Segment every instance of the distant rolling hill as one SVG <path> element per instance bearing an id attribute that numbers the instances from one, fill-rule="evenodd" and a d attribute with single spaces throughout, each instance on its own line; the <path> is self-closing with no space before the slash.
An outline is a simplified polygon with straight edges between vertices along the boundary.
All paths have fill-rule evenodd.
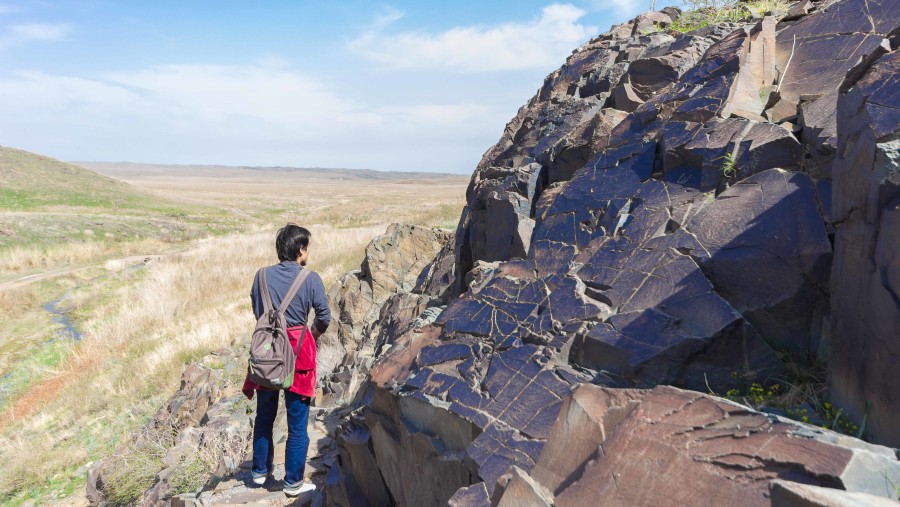
<path id="1" fill-rule="evenodd" d="M 0 253 L 9 248 L 36 246 L 56 247 L 74 241 L 106 241 L 125 242 L 146 239 L 154 239 L 166 242 L 179 241 L 233 228 L 236 221 L 211 208 L 189 203 L 179 202 L 91 170 L 45 156 L 7 147 L 0 147 Z M 0 268 L 4 262 L 0 255 Z"/>
<path id="2" fill-rule="evenodd" d="M 56 206 L 102 208 L 140 208 L 153 207 L 158 199 L 128 184 L 79 166 L 25 151 L 6 147 L 0 147 L 0 209 L 11 210 L 27 210 Z"/>

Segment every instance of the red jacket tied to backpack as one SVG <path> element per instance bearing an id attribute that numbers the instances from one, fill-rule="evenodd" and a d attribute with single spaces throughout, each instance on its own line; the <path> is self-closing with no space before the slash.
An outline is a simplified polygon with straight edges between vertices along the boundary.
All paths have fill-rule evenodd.
<path id="1" fill-rule="evenodd" d="M 296 366 L 293 383 L 288 390 L 297 394 L 311 398 L 315 398 L 316 372 L 316 346 L 315 339 L 305 325 L 287 328 L 288 337 L 292 346 L 297 352 Z M 255 389 L 269 390 L 254 383 L 250 380 L 249 371 L 241 390 L 249 400 L 253 398 Z M 296 347 L 302 332 L 304 336 L 300 349 Z"/>

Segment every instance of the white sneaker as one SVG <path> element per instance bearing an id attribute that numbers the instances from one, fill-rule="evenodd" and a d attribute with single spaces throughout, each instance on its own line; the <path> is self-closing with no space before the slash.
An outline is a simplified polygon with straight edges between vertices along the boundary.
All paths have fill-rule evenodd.
<path id="1" fill-rule="evenodd" d="M 309 483 L 305 483 L 301 482 L 291 486 L 286 486 L 282 489 L 286 495 L 290 497 L 294 497 L 307 492 L 314 491 L 316 488 L 315 484 Z"/>
<path id="2" fill-rule="evenodd" d="M 260 486 L 264 485 L 268 477 L 268 475 L 265 475 L 261 476 L 252 476 L 252 482 L 256 485 Z"/>

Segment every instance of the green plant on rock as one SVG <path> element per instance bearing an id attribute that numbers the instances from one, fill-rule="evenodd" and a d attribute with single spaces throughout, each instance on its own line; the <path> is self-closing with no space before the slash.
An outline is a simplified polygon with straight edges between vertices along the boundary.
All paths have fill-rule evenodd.
<path id="1" fill-rule="evenodd" d="M 737 172 L 735 165 L 735 159 L 733 153 L 727 153 L 727 154 L 714 160 L 714 161 L 723 160 L 720 170 L 724 178 L 731 178 L 735 176 Z"/>
<path id="2" fill-rule="evenodd" d="M 882 471 L 882 476 L 884 477 L 888 490 L 889 495 L 892 495 L 893 499 L 900 500 L 900 483 L 895 482 L 890 476 L 888 470 Z"/>
<path id="3" fill-rule="evenodd" d="M 654 23 L 651 27 L 645 28 L 641 30 L 641 35 L 649 35 L 655 33 L 663 32 L 665 29 L 658 23 Z"/>
<path id="4" fill-rule="evenodd" d="M 767 388 L 758 383 L 752 383 L 747 390 L 743 390 L 735 388 L 728 390 L 724 397 L 732 401 L 750 406 L 754 408 L 760 408 L 775 402 L 781 394 L 782 389 L 780 384 L 773 384 Z"/>
<path id="5" fill-rule="evenodd" d="M 723 23 L 739 23 L 769 15 L 784 15 L 788 10 L 790 3 L 786 0 L 755 0 L 744 2 L 733 0 L 682 0 L 683 14 L 670 25 L 668 29 L 682 33 L 688 33 L 712 25 Z"/>
<path id="6" fill-rule="evenodd" d="M 788 368 L 790 379 L 775 379 L 767 385 L 754 382 L 745 388 L 731 388 L 723 396 L 729 400 L 749 407 L 755 410 L 774 409 L 788 418 L 808 424 L 814 424 L 844 434 L 860 438 L 863 430 L 860 426 L 853 422 L 843 410 L 822 399 L 825 393 L 823 376 L 818 373 L 824 370 L 818 365 L 805 369 L 800 369 L 791 363 L 795 368 Z M 737 372 L 732 372 L 732 378 L 738 379 Z M 715 391 L 710 393 L 716 395 Z"/>

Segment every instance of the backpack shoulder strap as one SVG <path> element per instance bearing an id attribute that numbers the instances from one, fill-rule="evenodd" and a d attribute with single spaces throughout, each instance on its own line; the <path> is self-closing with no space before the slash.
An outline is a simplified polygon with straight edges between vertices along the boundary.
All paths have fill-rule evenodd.
<path id="1" fill-rule="evenodd" d="M 278 309 L 278 312 L 283 314 L 287 309 L 297 294 L 300 288 L 303 284 L 310 273 L 310 270 L 306 269 L 302 269 L 300 271 L 285 295 Z"/>
<path id="2" fill-rule="evenodd" d="M 266 274 L 266 268 L 264 267 L 258 271 L 258 285 L 263 304 L 263 312 L 267 313 L 273 310 L 274 306 L 269 289 Z"/>

